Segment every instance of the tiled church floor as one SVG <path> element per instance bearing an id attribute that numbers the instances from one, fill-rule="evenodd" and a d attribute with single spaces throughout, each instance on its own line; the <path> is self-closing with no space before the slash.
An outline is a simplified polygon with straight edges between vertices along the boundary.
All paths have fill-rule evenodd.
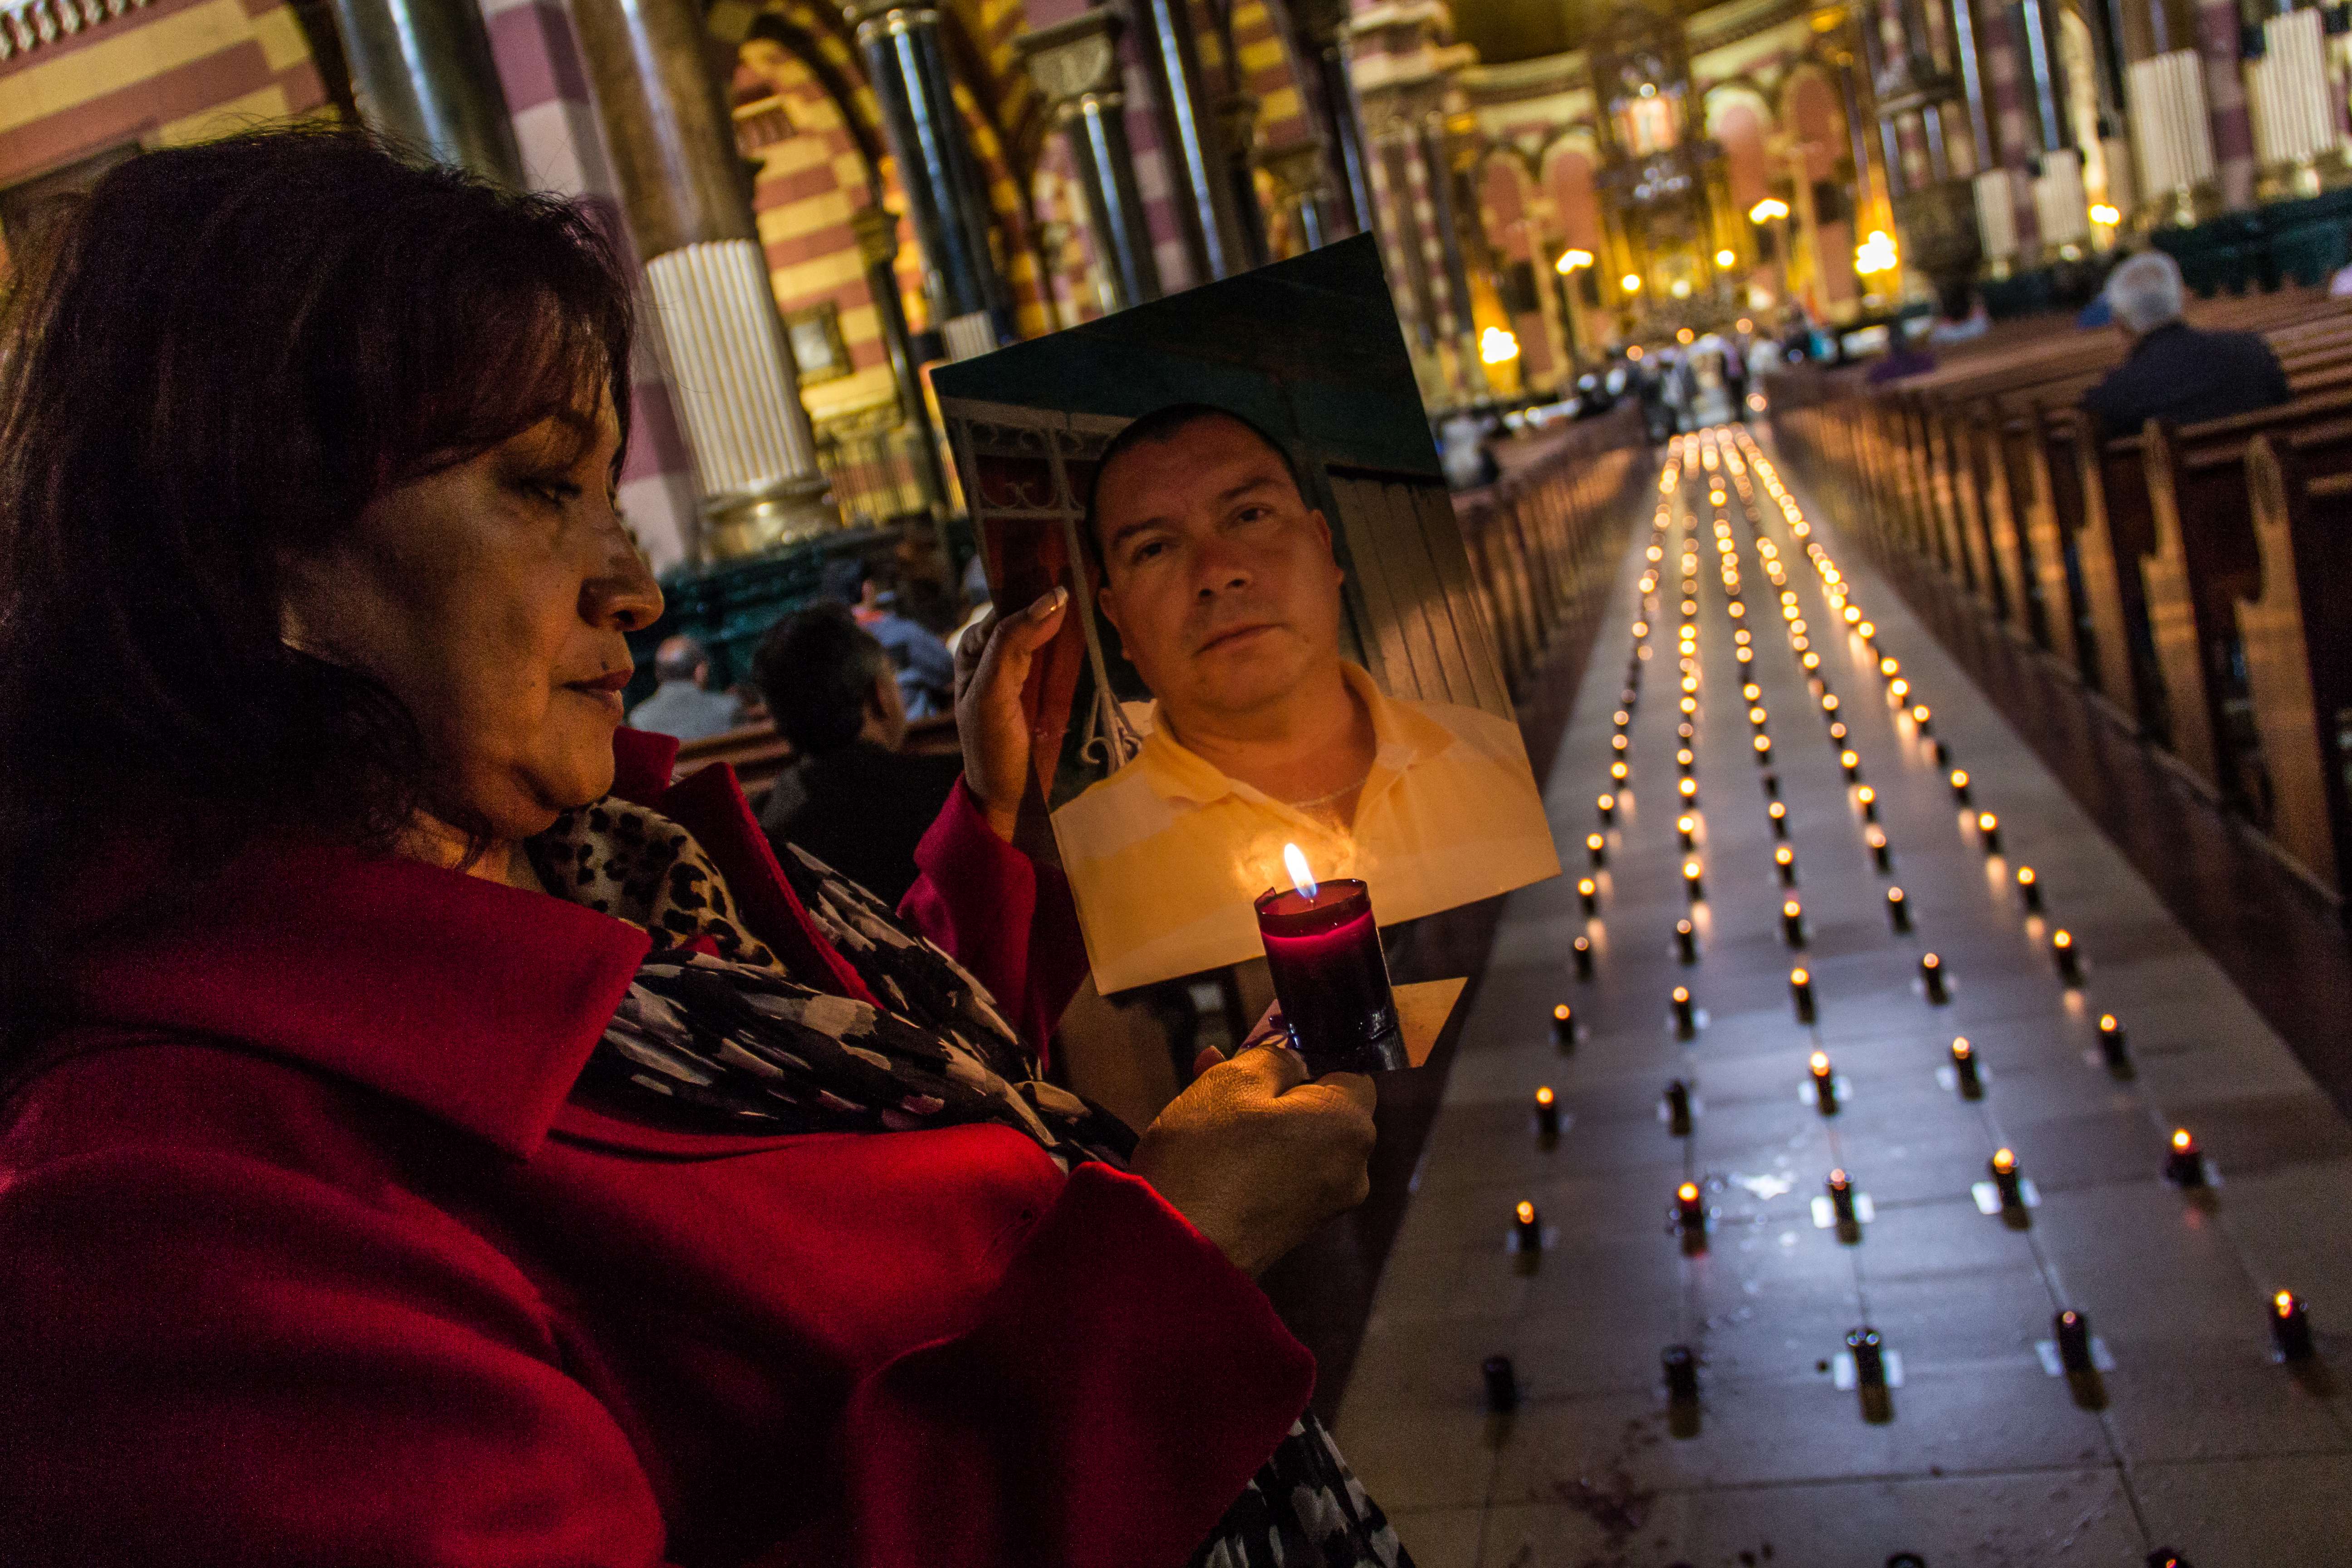
<path id="1" fill-rule="evenodd" d="M 1761 484 L 1752 528 L 1732 487 L 1727 509 L 1799 886 L 1780 888 L 1702 471 L 1679 489 L 1697 514 L 1697 848 L 1675 842 L 1677 518 L 1661 584 L 1596 918 L 1578 907 L 1583 838 L 1595 828 L 1650 529 L 1639 524 L 1547 791 L 1569 875 L 1510 897 L 1373 1304 L 1337 1427 L 1342 1447 L 1425 1568 L 1877 1566 L 1908 1551 L 1934 1568 L 2004 1564 L 2135 1565 L 2166 1544 L 2199 1568 L 2352 1563 L 2352 1398 L 2327 1370 L 2352 1321 L 2352 1131 L 2268 1026 L 1879 578 L 1805 508 L 1878 643 L 1833 635 L 1822 582 Z M 1893 849 L 1892 875 L 1873 868 L 1859 809 L 1777 607 L 1757 538 L 1777 546 Z M 2082 1310 L 2115 1363 L 2096 1394 L 2045 1372 L 2037 1350 L 2061 1307 Z M 1825 1369 L 1865 1321 L 1901 1360 L 1879 1421 Z M 2303 1373 L 2273 1363 L 2267 1300 L 2280 1288 L 2310 1300 L 2322 1358 Z M 1892 654 L 1972 786 L 1967 813 L 1874 664 Z M 2040 1194 L 2021 1225 L 1980 1213 L 1970 1191 L 2004 1144 Z M 1848 1170 L 1876 1212 L 1851 1246 L 1811 1210 L 1833 1166 Z M 2161 1179 L 2168 1132 L 2190 1128 L 2223 1180 L 2192 1195 Z M 1658 1356 L 1681 1342 L 1703 1358 L 1696 1426 L 1669 1412 Z M 1671 1231 L 1675 1184 L 1701 1182 L 1713 1223 L 1706 1251 L 1688 1257 Z M 1530 1268 L 1506 1249 L 1514 1205 L 1529 1198 L 1555 1233 Z M 1514 1361 L 1524 1401 L 1511 1415 L 1486 1414 L 1479 1368 L 1496 1353 Z M 1833 1118 L 1799 1099 L 1812 1049 L 1851 1085 Z M 1984 1064 L 1982 1099 L 1961 1099 L 1937 1073 L 1960 1034 Z M 2097 1064 L 2096 1017 L 2122 1018 L 2137 1072 L 2119 1079 Z M 1693 1135 L 1672 1135 L 1659 1097 L 1675 1077 L 1694 1081 Z M 1534 1137 L 1532 1095 L 1549 1084 L 1568 1125 L 1549 1151 Z M 2063 985 L 2047 946 L 2062 923 L 2086 957 L 2083 985 Z M 1667 995 L 1688 985 L 1703 1022 L 1692 1044 L 1675 1039 Z M 1812 973 L 1819 1023 L 1798 1024 L 1788 990 L 1793 963 Z M 1569 1055 L 1550 1043 L 1550 1008 L 1570 1001 L 1586 1035 Z M 1953 979 L 1948 1005 L 1927 1000 L 1917 964 L 1932 950 Z M 2024 912 L 2011 877 L 2030 862 L 2048 895 L 2045 917 Z M 1801 900 L 1809 945 L 1794 953 L 1780 938 L 1781 900 Z M 1998 812 L 2005 857 L 1982 852 L 1970 813 Z M 1579 933 L 1592 938 L 1594 978 L 1577 981 L 1569 952 Z M 1903 887 L 1915 932 L 1892 930 L 1885 889 Z M 1701 956 L 1678 963 L 1674 923 L 1695 919 Z M 1704 866 L 1705 902 L 1685 901 L 1685 858 Z"/>

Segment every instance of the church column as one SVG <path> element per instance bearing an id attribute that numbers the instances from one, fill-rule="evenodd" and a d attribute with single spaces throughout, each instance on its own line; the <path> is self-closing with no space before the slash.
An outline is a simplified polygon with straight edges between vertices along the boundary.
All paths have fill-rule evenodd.
<path id="1" fill-rule="evenodd" d="M 926 506 L 935 517 L 944 519 L 949 510 L 949 495 L 929 417 L 921 389 L 919 373 L 898 289 L 896 265 L 900 247 L 898 215 L 877 203 L 853 212 L 851 218 L 867 287 L 899 394 L 901 429 Z"/>
<path id="2" fill-rule="evenodd" d="M 796 368 L 777 311 L 726 113 L 707 55 L 701 14 L 694 0 L 573 0 L 572 10 L 633 237 L 639 250 L 672 373 L 672 384 L 699 477 L 709 552 L 720 558 L 744 554 L 839 525 L 798 391 Z"/>
<path id="3" fill-rule="evenodd" d="M 1453 340 L 1460 364 L 1460 381 L 1475 395 L 1486 390 L 1460 226 L 1451 142 L 1443 111 L 1433 110 L 1423 118 L 1420 130 L 1419 148 L 1427 183 L 1428 216 L 1444 287 L 1437 300 L 1441 328 Z"/>
<path id="4" fill-rule="evenodd" d="M 2196 11 L 2196 46 L 2201 60 L 2218 188 L 2223 207 L 2229 211 L 2249 210 L 2254 205 L 2255 160 L 2251 120 L 2245 94 L 2242 57 L 2242 15 L 2236 0 L 2200 0 Z"/>
<path id="5" fill-rule="evenodd" d="M 372 128 L 415 145 L 441 163 L 458 165 L 515 189 L 523 185 L 520 157 L 479 7 L 473 0 L 334 0 L 334 10 L 362 119 Z"/>
<path id="6" fill-rule="evenodd" d="M 954 98 L 936 9 L 888 0 L 857 0 L 845 10 L 854 26 L 924 263 L 926 292 L 955 358 L 985 352 L 1018 337 L 1012 295 L 990 248 L 991 216 L 984 175 L 970 146 Z"/>
<path id="7" fill-rule="evenodd" d="M 1184 0 L 1136 0 L 1131 10 L 1160 112 L 1160 128 L 1188 251 L 1197 280 L 1206 281 L 1235 275 L 1249 267 L 1247 249 L 1234 203 L 1230 169 L 1215 112 L 1203 93 L 1192 16 Z"/>
<path id="8" fill-rule="evenodd" d="M 1281 191 L 1285 215 L 1305 250 L 1318 247 L 1336 236 L 1329 216 L 1334 197 L 1325 174 L 1324 148 L 1310 141 L 1265 154 L 1262 161 Z"/>
<path id="9" fill-rule="evenodd" d="M 1123 25 L 1118 12 L 1097 7 L 1015 40 L 1033 79 L 1053 106 L 1055 125 L 1066 141 L 1082 188 L 1089 232 L 1116 310 L 1160 298 L 1161 287 L 1127 134 L 1118 41 Z"/>
<path id="10" fill-rule="evenodd" d="M 1995 235 L 1992 223 L 1986 224 L 1989 253 L 2002 255 L 2001 240 L 2012 247 L 2008 255 L 2028 258 L 2038 255 L 2040 244 L 2038 218 L 2025 174 L 2034 153 L 2036 139 L 2031 121 L 2024 80 L 2020 66 L 2012 14 L 1996 2 L 1984 12 L 1979 44 L 1990 107 L 1991 169 L 1979 177 L 1979 205 L 2007 209 L 2007 233 Z"/>

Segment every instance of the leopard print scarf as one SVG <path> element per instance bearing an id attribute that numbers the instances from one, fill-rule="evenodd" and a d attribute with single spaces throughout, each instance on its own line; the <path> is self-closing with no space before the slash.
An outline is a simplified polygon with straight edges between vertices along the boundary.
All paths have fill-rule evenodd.
<path id="1" fill-rule="evenodd" d="M 730 1132 L 894 1131 L 981 1121 L 1008 1126 L 1035 1140 L 1064 1169 L 1090 1159 L 1125 1169 L 1136 1137 L 1115 1115 L 1037 1077 L 1034 1059 L 978 981 L 942 950 L 904 927 L 873 895 L 794 847 L 779 863 L 821 935 L 846 960 L 880 1006 L 823 990 L 831 974 L 801 977 L 744 926 L 719 871 L 684 827 L 649 810 L 610 797 L 566 814 L 527 847 L 544 884 L 558 895 L 644 927 L 655 942 L 583 1074 L 581 1091 L 636 1114 Z M 1412 1560 L 1311 1411 L 1287 1434 L 1192 1557 L 1189 1568 L 1412 1568 Z"/>

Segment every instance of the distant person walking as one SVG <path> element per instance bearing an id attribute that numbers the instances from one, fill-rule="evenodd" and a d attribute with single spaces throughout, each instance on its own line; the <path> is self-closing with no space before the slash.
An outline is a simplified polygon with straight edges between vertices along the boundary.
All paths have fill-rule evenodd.
<path id="1" fill-rule="evenodd" d="M 709 659 L 703 646 L 691 637 L 681 635 L 663 640 L 656 654 L 656 690 L 630 711 L 627 722 L 636 730 L 672 736 L 685 742 L 726 732 L 740 722 L 740 706 L 732 695 L 708 690 Z"/>
<path id="2" fill-rule="evenodd" d="M 2183 285 L 2178 264 L 2167 254 L 2150 249 L 2125 260 L 2110 274 L 2103 296 L 2131 348 L 2126 362 L 2082 397 L 2082 407 L 2097 417 L 2110 436 L 2137 435 L 2150 416 L 2188 424 L 2248 412 L 2286 402 L 2291 395 L 2283 367 L 2265 341 L 2252 332 L 2200 331 L 2182 321 Z"/>

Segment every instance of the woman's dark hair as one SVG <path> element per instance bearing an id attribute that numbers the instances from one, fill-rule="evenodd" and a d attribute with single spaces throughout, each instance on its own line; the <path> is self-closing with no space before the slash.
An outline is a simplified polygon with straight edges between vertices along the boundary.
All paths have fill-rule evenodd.
<path id="1" fill-rule="evenodd" d="M 846 606 L 824 602 L 787 616 L 770 629 L 753 658 L 753 676 L 781 735 L 803 754 L 822 755 L 851 743 L 861 731 L 877 681 L 895 679 L 892 663 L 882 645 L 857 624 Z"/>
<path id="2" fill-rule="evenodd" d="M 553 416 L 577 423 L 600 387 L 611 390 L 625 442 L 633 321 L 628 275 L 583 209 L 553 197 L 513 194 L 447 168 L 419 164 L 356 131 L 272 130 L 131 158 L 60 211 L 27 252 L 0 313 L 0 1005 L 13 1045 L 56 1026 L 44 1013 L 74 921 L 63 912 L 91 856 L 131 838 L 155 848 L 165 885 L 185 886 L 264 830 L 286 829 L 382 850 L 435 792 L 415 721 L 380 682 L 289 647 L 279 637 L 284 562 L 336 538 L 380 492 L 467 460 Z"/>

